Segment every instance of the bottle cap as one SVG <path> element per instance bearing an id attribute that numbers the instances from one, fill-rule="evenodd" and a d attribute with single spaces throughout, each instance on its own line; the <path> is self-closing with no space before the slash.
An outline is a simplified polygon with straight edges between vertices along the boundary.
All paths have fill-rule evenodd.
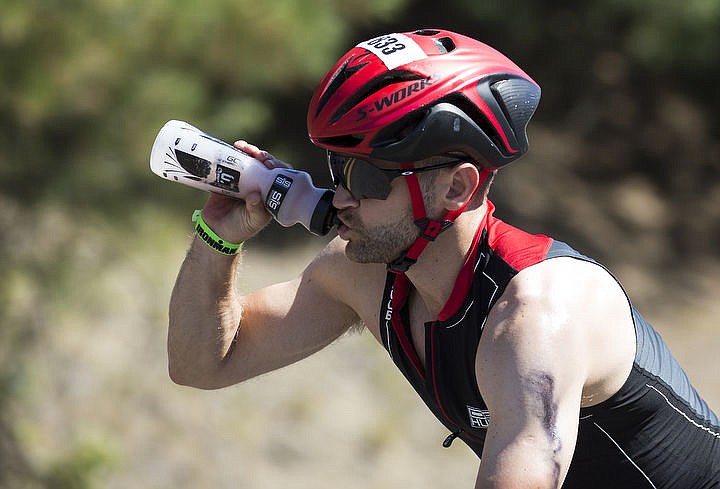
<path id="1" fill-rule="evenodd" d="M 309 230 L 314 234 L 322 236 L 327 234 L 332 228 L 335 225 L 337 209 L 331 204 L 334 196 L 334 191 L 328 189 L 323 194 L 316 205 L 310 221 Z"/>

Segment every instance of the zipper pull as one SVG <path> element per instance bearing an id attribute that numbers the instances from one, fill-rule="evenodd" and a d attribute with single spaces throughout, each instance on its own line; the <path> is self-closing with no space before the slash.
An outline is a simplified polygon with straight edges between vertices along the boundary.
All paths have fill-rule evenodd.
<path id="1" fill-rule="evenodd" d="M 443 442 L 442 445 L 445 448 L 449 448 L 454 440 L 460 435 L 461 431 L 451 433 Z"/>

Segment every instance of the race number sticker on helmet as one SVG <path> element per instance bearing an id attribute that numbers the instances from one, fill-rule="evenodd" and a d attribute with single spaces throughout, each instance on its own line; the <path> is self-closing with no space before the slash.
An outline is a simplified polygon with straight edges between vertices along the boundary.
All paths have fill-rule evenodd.
<path id="1" fill-rule="evenodd" d="M 358 47 L 366 49 L 378 56 L 389 70 L 391 70 L 401 65 L 426 58 L 427 56 L 420 46 L 416 42 L 406 35 L 396 33 L 381 36 L 358 44 Z"/>

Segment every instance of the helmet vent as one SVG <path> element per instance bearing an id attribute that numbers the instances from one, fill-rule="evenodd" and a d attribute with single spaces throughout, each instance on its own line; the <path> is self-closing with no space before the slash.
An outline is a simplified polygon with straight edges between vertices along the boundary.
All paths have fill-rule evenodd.
<path id="1" fill-rule="evenodd" d="M 524 134 L 528 123 L 539 103 L 540 97 L 540 88 L 524 79 L 518 78 L 511 78 L 499 81 L 491 85 L 491 90 L 498 101 L 500 106 L 511 124 L 516 134 Z"/>
<path id="2" fill-rule="evenodd" d="M 453 40 L 449 37 L 441 37 L 443 38 L 435 39 L 435 43 L 439 50 L 440 54 L 448 53 L 455 50 L 456 46 Z"/>
<path id="3" fill-rule="evenodd" d="M 422 77 L 414 73 L 405 71 L 391 71 L 377 77 L 370 81 L 360 90 L 346 100 L 336 111 L 330 120 L 331 125 L 335 123 L 339 120 L 357 105 L 367 98 L 380 91 L 386 87 L 398 83 L 422 79 Z"/>
<path id="4" fill-rule="evenodd" d="M 331 146 L 336 146 L 341 147 L 350 148 L 354 147 L 358 145 L 363 141 L 364 137 L 362 134 L 353 134 L 347 135 L 333 137 L 319 138 L 318 143 Z"/>
<path id="5" fill-rule="evenodd" d="M 426 36 L 433 36 L 439 34 L 440 32 L 439 30 L 429 29 L 424 29 L 413 32 L 413 34 L 417 35 Z"/>
<path id="6" fill-rule="evenodd" d="M 316 118 L 332 96 L 340 87 L 344 83 L 353 75 L 362 68 L 368 64 L 367 62 L 348 68 L 347 69 L 348 64 L 354 59 L 350 58 L 336 71 L 321 98 L 320 98 L 316 112 Z"/>

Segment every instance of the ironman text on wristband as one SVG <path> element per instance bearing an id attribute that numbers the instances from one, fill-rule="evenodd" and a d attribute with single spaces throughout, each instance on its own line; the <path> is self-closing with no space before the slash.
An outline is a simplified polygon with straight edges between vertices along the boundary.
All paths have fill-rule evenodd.
<path id="1" fill-rule="evenodd" d="M 205 222 L 202 218 L 202 209 L 193 211 L 192 220 L 195 224 L 195 232 L 210 248 L 222 254 L 231 256 L 237 254 L 242 247 L 242 243 L 237 244 L 227 242 L 215 233 Z"/>

